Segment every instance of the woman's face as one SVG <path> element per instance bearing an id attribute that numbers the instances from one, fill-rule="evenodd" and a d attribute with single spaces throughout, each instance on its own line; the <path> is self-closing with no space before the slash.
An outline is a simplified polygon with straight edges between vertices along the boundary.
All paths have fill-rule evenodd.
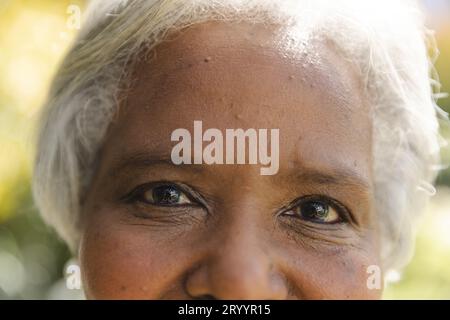
<path id="1" fill-rule="evenodd" d="M 287 33 L 260 25 L 215 23 L 193 26 L 163 43 L 136 65 L 131 88 L 109 130 L 99 157 L 98 167 L 83 206 L 83 231 L 80 252 L 85 291 L 88 298 L 190 299 L 194 298 L 241 299 L 289 299 L 380 298 L 381 290 L 369 290 L 367 267 L 379 264 L 377 217 L 373 210 L 372 141 L 369 107 L 360 82 L 352 66 L 341 57 L 331 44 L 317 41 L 298 48 Z M 261 175 L 260 164 L 241 164 L 172 164 L 171 151 L 178 141 L 171 141 L 172 131 L 182 128 L 189 130 L 194 144 L 194 121 L 202 121 L 203 129 L 215 128 L 224 134 L 224 158 L 226 129 L 279 129 L 279 141 L 267 139 L 269 145 L 277 142 L 279 149 L 279 168 L 275 175 Z M 204 148 L 211 142 L 203 142 Z"/>

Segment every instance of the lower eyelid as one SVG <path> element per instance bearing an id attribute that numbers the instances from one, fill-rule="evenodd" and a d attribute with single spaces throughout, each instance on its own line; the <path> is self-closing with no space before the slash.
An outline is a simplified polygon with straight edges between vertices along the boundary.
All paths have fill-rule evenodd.
<path id="1" fill-rule="evenodd" d="M 200 206 L 193 203 L 175 204 L 169 205 L 159 204 L 155 204 L 142 201 L 137 201 L 137 205 L 138 205 L 142 208 L 151 208 L 157 210 L 159 209 L 164 210 L 177 210 L 183 208 L 187 209 L 190 208 L 195 208 Z"/>
<path id="2" fill-rule="evenodd" d="M 149 204 L 142 203 L 138 203 L 131 206 L 128 210 L 131 214 L 139 218 L 147 218 L 151 219 L 153 217 L 171 217 L 187 215 L 194 214 L 192 213 L 200 208 L 198 207 L 186 205 L 182 206 L 160 206 Z"/>
<path id="3" fill-rule="evenodd" d="M 347 224 L 345 223 L 318 223 L 305 220 L 294 221 L 293 222 L 291 218 L 290 221 L 286 220 L 281 221 L 281 223 L 292 231 L 299 235 L 303 234 L 309 237 L 325 237 L 334 238 L 335 236 L 340 237 L 338 234 L 343 232 L 346 230 Z"/>
<path id="4" fill-rule="evenodd" d="M 320 226 L 305 222 L 294 223 L 291 221 L 283 221 L 281 224 L 281 231 L 287 233 L 289 237 L 298 244 L 304 246 L 312 245 L 315 251 L 317 250 L 316 245 L 327 247 L 330 247 L 354 245 L 357 240 L 354 233 L 351 232 L 342 225 L 335 226 L 331 225 Z"/>

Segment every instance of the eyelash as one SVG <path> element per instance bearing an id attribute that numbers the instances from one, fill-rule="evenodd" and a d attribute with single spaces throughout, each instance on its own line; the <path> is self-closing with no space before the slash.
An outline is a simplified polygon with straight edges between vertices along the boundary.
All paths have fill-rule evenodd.
<path id="1" fill-rule="evenodd" d="M 144 184 L 139 186 L 135 188 L 125 196 L 120 199 L 127 203 L 141 202 L 147 205 L 153 205 L 157 207 L 188 207 L 203 206 L 203 202 L 200 196 L 194 196 L 193 193 L 197 193 L 190 187 L 186 185 L 182 184 L 165 181 L 158 181 Z M 143 193 L 147 191 L 160 186 L 174 187 L 187 196 L 187 198 L 193 203 L 177 205 L 172 205 L 152 204 L 146 201 L 142 200 Z"/>
<path id="2" fill-rule="evenodd" d="M 196 192 L 194 188 L 184 184 L 165 181 L 157 181 L 159 182 L 154 182 L 143 184 L 135 188 L 130 192 L 120 199 L 127 203 L 134 203 L 139 202 L 145 205 L 152 205 L 156 207 L 176 208 L 185 207 L 206 207 L 205 203 L 200 194 L 201 193 Z M 322 195 L 308 195 L 296 199 L 278 211 L 277 215 L 283 215 L 292 210 L 299 207 L 304 201 L 315 201 L 322 202 L 336 211 L 340 219 L 339 221 L 333 222 L 322 222 L 303 219 L 317 224 L 328 225 L 334 225 L 348 223 L 353 220 L 353 216 L 349 210 L 342 204 L 338 201 L 330 197 Z M 192 202 L 178 205 L 174 205 L 152 204 L 142 199 L 144 192 L 160 186 L 174 187 L 184 194 Z M 298 220 L 303 218 L 294 216 Z"/>
<path id="3" fill-rule="evenodd" d="M 327 205 L 334 209 L 337 213 L 340 219 L 339 221 L 333 222 L 325 222 L 313 221 L 317 224 L 328 225 L 335 225 L 339 224 L 348 223 L 353 220 L 353 216 L 349 210 L 342 204 L 338 201 L 328 196 L 320 195 L 316 195 L 309 195 L 300 197 L 296 199 L 286 206 L 279 211 L 278 215 L 282 215 L 294 209 L 299 207 L 303 202 L 308 201 L 315 201 L 322 202 Z"/>

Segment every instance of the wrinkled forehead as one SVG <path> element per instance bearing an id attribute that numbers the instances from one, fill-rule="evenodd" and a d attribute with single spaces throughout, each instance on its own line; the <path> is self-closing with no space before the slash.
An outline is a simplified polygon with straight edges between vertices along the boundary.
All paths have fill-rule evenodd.
<path id="1" fill-rule="evenodd" d="M 350 114 L 369 115 L 369 104 L 363 89 L 362 81 L 354 65 L 342 57 L 329 41 L 316 39 L 310 36 L 307 42 L 301 35 L 295 40 L 292 32 L 284 27 L 269 25 L 242 23 L 209 22 L 192 26 L 180 32 L 175 32 L 165 41 L 139 61 L 135 68 L 131 90 L 128 94 L 128 105 L 152 106 L 152 113 L 158 112 L 159 100 L 164 101 L 164 112 L 168 112 L 170 107 L 178 104 L 174 101 L 181 98 L 181 104 L 191 113 L 195 113 L 195 106 L 188 104 L 186 99 L 195 100 L 195 104 L 208 105 L 211 109 L 221 99 L 233 100 L 239 110 L 254 104 L 261 108 L 270 107 L 287 112 L 291 111 L 288 107 L 300 108 L 302 104 L 313 104 L 316 112 L 323 110 L 337 118 L 348 119 Z M 227 110 L 233 107 L 229 104 Z"/>
<path id="2" fill-rule="evenodd" d="M 238 65 L 243 69 L 236 70 L 242 72 L 264 68 L 270 68 L 289 75 L 291 79 L 297 77 L 309 83 L 311 87 L 319 87 L 321 91 L 326 90 L 333 94 L 340 91 L 340 100 L 347 99 L 346 103 L 351 103 L 350 99 L 360 99 L 363 92 L 362 80 L 355 65 L 340 55 L 339 51 L 331 40 L 307 30 L 298 30 L 298 26 L 286 26 L 274 24 L 265 24 L 241 22 L 226 22 L 212 21 L 194 25 L 179 31 L 170 32 L 166 39 L 143 58 L 135 69 L 136 74 L 139 79 L 145 79 L 170 76 L 170 73 L 181 77 L 186 70 L 193 77 L 198 73 L 205 71 L 206 63 L 210 62 L 209 68 L 230 67 Z M 225 73 L 213 75 L 217 78 L 224 77 Z M 342 94 L 351 90 L 351 94 Z M 158 90 L 164 89 L 158 86 Z"/>
<path id="3" fill-rule="evenodd" d="M 371 121 L 368 104 L 363 92 L 360 79 L 353 66 L 339 55 L 328 42 L 310 38 L 308 43 L 301 39 L 292 39 L 292 34 L 278 26 L 242 23 L 210 22 L 189 27 L 182 31 L 171 34 L 165 41 L 139 61 L 135 67 L 131 89 L 128 94 L 118 120 L 114 125 L 116 134 L 134 143 L 123 148 L 133 148 L 140 144 L 151 150 L 162 149 L 161 153 L 169 154 L 171 132 L 178 128 L 192 129 L 193 121 L 202 120 L 205 128 L 216 128 L 223 130 L 230 128 L 280 128 L 280 166 L 284 165 L 290 157 L 304 159 L 307 154 L 310 162 L 325 161 L 332 152 L 336 155 L 335 159 L 346 162 L 351 148 L 358 154 L 353 155 L 369 166 L 371 151 Z"/>

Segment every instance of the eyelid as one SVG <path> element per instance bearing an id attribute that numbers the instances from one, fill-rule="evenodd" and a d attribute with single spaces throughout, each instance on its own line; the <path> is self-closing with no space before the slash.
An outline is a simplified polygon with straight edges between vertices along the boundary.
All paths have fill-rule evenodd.
<path id="1" fill-rule="evenodd" d="M 127 203 L 136 201 L 138 197 L 142 195 L 142 193 L 150 189 L 160 186 L 174 186 L 186 195 L 186 196 L 192 203 L 185 204 L 179 205 L 179 207 L 186 206 L 194 206 L 199 205 L 204 206 L 204 202 L 200 194 L 191 187 L 185 184 L 180 182 L 168 181 L 157 181 L 153 182 L 150 182 L 142 184 L 136 187 L 131 191 L 121 198 L 122 201 L 129 202 Z M 167 205 L 167 207 L 176 207 L 177 205 L 171 205 Z M 157 205 L 160 206 L 166 206 L 164 205 Z M 152 203 L 147 203 L 150 205 Z"/>
<path id="2" fill-rule="evenodd" d="M 338 201 L 330 197 L 322 195 L 316 195 L 309 195 L 300 197 L 296 199 L 286 206 L 285 206 L 280 210 L 280 214 L 281 214 L 293 209 L 298 206 L 304 201 L 322 201 L 331 206 L 335 209 L 341 220 L 339 221 L 327 223 L 321 223 L 330 225 L 332 224 L 347 223 L 351 223 L 355 221 L 351 212 L 348 208 Z"/>

